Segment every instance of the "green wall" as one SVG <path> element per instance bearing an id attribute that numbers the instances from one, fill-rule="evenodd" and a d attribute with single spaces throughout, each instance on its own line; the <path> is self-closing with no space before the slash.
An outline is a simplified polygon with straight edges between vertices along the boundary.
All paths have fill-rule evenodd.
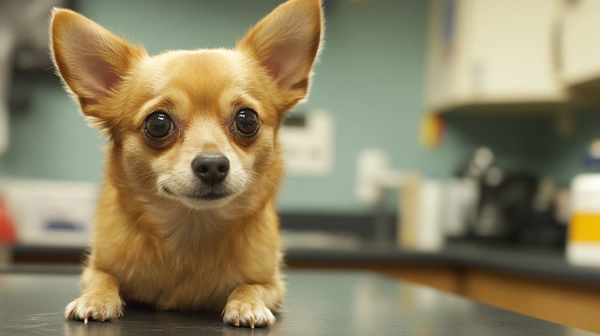
<path id="1" fill-rule="evenodd" d="M 574 120 L 574 125 L 572 134 L 566 137 L 559 137 L 555 136 L 550 139 L 547 144 L 548 152 L 548 170 L 550 175 L 554 177 L 559 184 L 563 186 L 568 186 L 574 175 L 585 172 L 598 172 L 598 168 L 594 168 L 586 167 L 584 163 L 586 154 L 591 143 L 595 140 L 600 139 L 600 112 L 597 107 L 590 110 L 583 110 L 576 114 Z"/>
<path id="2" fill-rule="evenodd" d="M 297 110 L 316 108 L 331 111 L 336 121 L 334 174 L 326 178 L 287 178 L 280 194 L 280 209 L 292 210 L 364 212 L 370 209 L 355 202 L 353 191 L 356 156 L 365 147 L 381 147 L 389 152 L 394 167 L 401 169 L 418 169 L 433 177 L 447 177 L 478 144 L 485 144 L 496 150 L 501 162 L 511 168 L 538 171 L 548 165 L 548 150 L 542 149 L 552 136 L 546 120 L 536 119 L 449 117 L 444 145 L 435 150 L 423 150 L 418 141 L 420 119 L 423 112 L 423 98 L 426 34 L 427 0 L 366 0 L 359 3 L 343 0 L 327 1 L 325 49 L 316 70 L 310 100 Z M 39 79 L 23 78 L 17 79 L 27 85 L 33 96 L 28 110 L 13 113 L 11 121 L 11 146 L 9 152 L 0 158 L 0 176 L 91 181 L 98 181 L 102 167 L 102 146 L 104 142 L 100 135 L 88 127 L 54 77 Z M 132 0 L 126 1 L 106 0 L 102 1 L 77 1 L 78 10 L 106 27 L 146 46 L 151 54 L 167 49 L 187 49 L 230 46 L 255 22 L 277 5 L 280 1 L 194 0 Z"/>

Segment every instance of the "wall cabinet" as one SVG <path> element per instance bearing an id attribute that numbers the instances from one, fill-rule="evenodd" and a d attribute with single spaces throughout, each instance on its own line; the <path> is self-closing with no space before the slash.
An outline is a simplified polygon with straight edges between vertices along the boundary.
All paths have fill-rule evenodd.
<path id="1" fill-rule="evenodd" d="M 502 110 L 518 110 L 522 106 L 528 109 L 547 109 L 566 102 L 567 96 L 559 74 L 559 57 L 558 42 L 563 3 L 561 0 L 431 0 L 430 7 L 427 70 L 426 105 L 429 110 L 440 112 L 451 110 L 461 110 L 495 108 Z"/>
<path id="2" fill-rule="evenodd" d="M 600 22 L 599 18 L 600 12 L 600 1 L 596 0 L 572 0 L 570 1 L 565 1 L 564 12 L 564 16 L 560 38 L 561 42 L 561 49 L 560 54 L 562 61 L 562 78 L 566 85 L 576 94 L 587 95 L 594 94 L 599 97 L 600 89 L 600 33 Z"/>

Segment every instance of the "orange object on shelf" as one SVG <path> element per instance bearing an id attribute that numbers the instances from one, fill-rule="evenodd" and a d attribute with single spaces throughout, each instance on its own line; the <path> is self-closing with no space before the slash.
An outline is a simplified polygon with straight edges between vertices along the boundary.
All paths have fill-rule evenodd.
<path id="1" fill-rule="evenodd" d="M 12 244 L 16 243 L 16 237 L 14 227 L 10 216 L 8 212 L 4 203 L 0 201 L 0 244 Z"/>
<path id="2" fill-rule="evenodd" d="M 423 118 L 421 124 L 421 133 L 420 135 L 421 139 L 421 143 L 424 147 L 429 149 L 438 147 L 442 143 L 444 135 L 445 127 L 445 121 L 442 115 L 435 113 L 427 113 Z"/>

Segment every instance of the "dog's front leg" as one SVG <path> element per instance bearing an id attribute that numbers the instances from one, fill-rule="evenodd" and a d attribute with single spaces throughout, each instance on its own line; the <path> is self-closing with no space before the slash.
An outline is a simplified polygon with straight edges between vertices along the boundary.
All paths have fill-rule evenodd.
<path id="1" fill-rule="evenodd" d="M 223 321 L 238 327 L 241 326 L 254 328 L 256 326 L 272 326 L 275 321 L 275 318 L 270 309 L 276 309 L 281 305 L 285 291 L 285 287 L 280 279 L 271 284 L 244 284 L 237 287 L 230 295 L 223 313 Z"/>
<path id="2" fill-rule="evenodd" d="M 94 268 L 90 266 L 85 269 L 82 275 L 81 281 L 82 285 L 82 295 L 77 299 L 68 304 L 65 310 L 65 316 L 70 319 L 83 320 L 86 324 L 89 319 L 93 319 L 98 321 L 113 320 L 121 317 L 123 304 L 119 295 L 119 284 L 115 277 L 107 273 Z"/>

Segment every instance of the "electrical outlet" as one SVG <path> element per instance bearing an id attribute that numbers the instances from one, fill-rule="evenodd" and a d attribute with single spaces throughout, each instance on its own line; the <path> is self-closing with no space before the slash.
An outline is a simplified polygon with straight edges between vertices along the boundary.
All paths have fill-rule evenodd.
<path id="1" fill-rule="evenodd" d="M 286 168 L 286 174 L 294 176 L 307 176 L 322 177 L 330 175 L 333 169 L 333 154 L 334 122 L 332 117 L 329 113 L 322 111 L 311 111 L 301 116 L 292 116 L 285 120 L 280 131 L 280 140 L 283 150 L 283 157 Z"/>

